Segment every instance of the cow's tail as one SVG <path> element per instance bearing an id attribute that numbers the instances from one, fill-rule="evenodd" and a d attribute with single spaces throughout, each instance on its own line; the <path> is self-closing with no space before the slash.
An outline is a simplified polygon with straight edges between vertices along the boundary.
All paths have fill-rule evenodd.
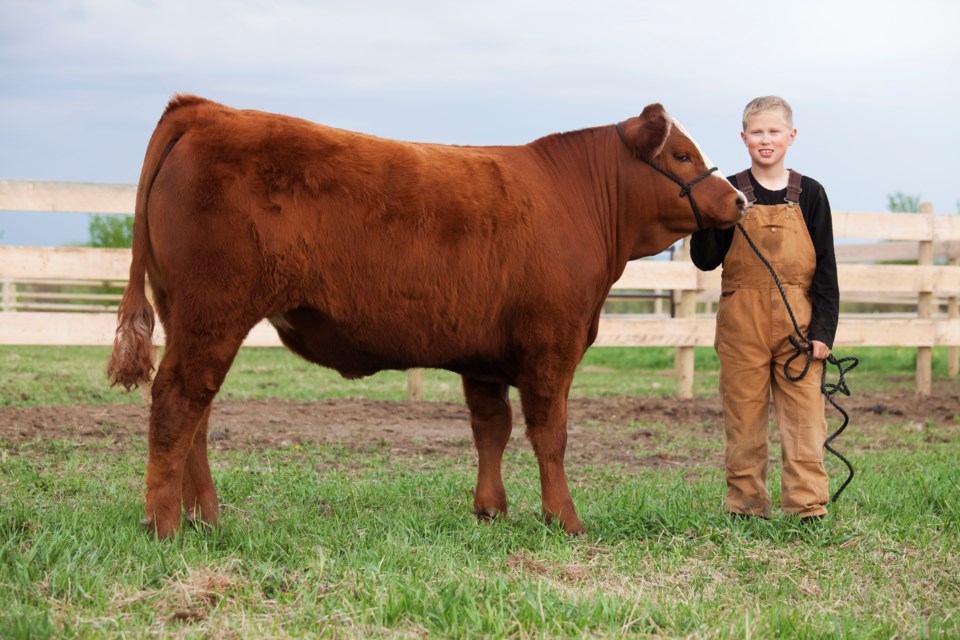
<path id="1" fill-rule="evenodd" d="M 171 103 L 157 127 L 149 143 L 137 190 L 133 231 L 132 256 L 128 283 L 118 308 L 118 319 L 112 354 L 107 366 L 107 374 L 112 386 L 121 385 L 127 390 L 150 382 L 154 368 L 154 350 L 152 336 L 155 325 L 155 312 L 146 295 L 146 266 L 152 254 L 147 217 L 149 195 L 154 181 L 165 159 L 183 134 L 186 126 L 167 116 L 180 104 L 176 98 Z"/>

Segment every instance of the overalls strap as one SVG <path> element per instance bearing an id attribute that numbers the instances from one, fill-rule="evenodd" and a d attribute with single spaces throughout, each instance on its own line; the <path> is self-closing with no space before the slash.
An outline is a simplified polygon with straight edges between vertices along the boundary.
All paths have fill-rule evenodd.
<path id="1" fill-rule="evenodd" d="M 737 184 L 737 188 L 743 193 L 747 200 L 749 205 L 753 205 L 757 199 L 750 178 L 750 174 L 749 170 L 745 170 L 738 173 L 735 177 Z"/>
<path id="2" fill-rule="evenodd" d="M 785 199 L 790 204 L 795 205 L 799 203 L 800 195 L 802 191 L 801 184 L 802 174 L 792 169 L 788 169 L 789 175 L 788 179 L 787 192 Z M 737 187 L 744 195 L 747 199 L 749 205 L 753 205 L 757 200 L 751 180 L 749 170 L 745 170 L 735 174 L 735 179 L 737 183 Z"/>
<path id="3" fill-rule="evenodd" d="M 787 192 L 785 199 L 789 204 L 798 204 L 800 195 L 802 191 L 801 185 L 802 174 L 792 169 L 788 169 L 789 173 Z"/>

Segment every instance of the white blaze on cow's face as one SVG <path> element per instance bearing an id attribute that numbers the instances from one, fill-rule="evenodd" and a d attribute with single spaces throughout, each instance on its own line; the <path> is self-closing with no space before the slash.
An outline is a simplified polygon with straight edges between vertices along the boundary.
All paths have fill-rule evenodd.
<path id="1" fill-rule="evenodd" d="M 709 168 L 716 166 L 703 151 L 695 140 L 679 121 L 671 116 L 674 126 L 690 140 L 700 155 L 705 165 Z M 726 184 L 726 173 L 719 169 L 715 172 L 710 176 L 723 180 Z M 745 203 L 746 200 L 745 196 L 734 186 L 734 188 Z"/>

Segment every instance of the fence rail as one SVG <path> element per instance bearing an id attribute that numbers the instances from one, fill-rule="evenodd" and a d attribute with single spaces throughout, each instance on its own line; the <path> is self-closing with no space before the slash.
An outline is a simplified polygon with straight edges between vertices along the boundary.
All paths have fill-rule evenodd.
<path id="1" fill-rule="evenodd" d="M 865 314 L 842 313 L 835 346 L 904 346 L 918 349 L 917 392 L 928 395 L 931 382 L 931 347 L 948 346 L 949 374 L 957 375 L 960 340 L 960 320 L 957 303 L 960 293 L 960 216 L 934 215 L 926 204 L 918 214 L 834 212 L 834 236 L 839 240 L 858 240 L 860 244 L 838 244 L 838 275 L 842 295 L 860 301 L 916 305 L 914 317 L 905 318 L 903 312 Z M 108 249 L 0 246 L 0 344 L 67 345 L 111 345 L 116 320 L 112 312 L 89 312 L 115 300 L 112 294 L 78 293 L 53 297 L 26 291 L 29 285 L 41 284 L 122 286 L 128 277 L 130 250 Z M 691 397 L 693 386 L 693 347 L 713 345 L 715 320 L 712 301 L 719 295 L 720 271 L 704 273 L 695 268 L 680 247 L 671 261 L 646 259 L 631 262 L 613 289 L 618 296 L 635 294 L 656 298 L 673 291 L 672 317 L 660 313 L 603 315 L 596 344 L 602 346 L 669 346 L 677 349 L 678 395 Z M 135 185 L 114 185 L 9 181 L 0 180 L 0 211 L 104 213 L 132 213 L 135 197 Z M 244 346 L 281 346 L 273 327 L 263 321 L 248 336 Z M 157 344 L 164 342 L 159 324 L 154 337 Z M 914 261 L 918 264 L 878 264 L 887 261 Z"/>

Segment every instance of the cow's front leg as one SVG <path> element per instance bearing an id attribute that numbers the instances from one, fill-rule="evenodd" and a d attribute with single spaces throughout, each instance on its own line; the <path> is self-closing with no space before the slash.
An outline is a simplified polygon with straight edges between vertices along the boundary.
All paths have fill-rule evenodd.
<path id="1" fill-rule="evenodd" d="M 219 515 L 219 505 L 209 466 L 207 447 L 208 426 L 211 406 L 208 406 L 201 419 L 195 435 L 193 445 L 187 456 L 182 485 L 182 500 L 187 519 L 192 522 L 202 521 L 210 525 L 216 525 Z"/>
<path id="2" fill-rule="evenodd" d="M 531 442 L 539 464 L 544 515 L 548 521 L 559 520 L 565 531 L 571 534 L 585 534 L 585 529 L 577 515 L 569 491 L 565 474 L 564 459 L 567 436 L 567 397 L 570 383 L 570 378 L 558 387 L 554 386 L 552 394 L 546 386 L 533 384 L 521 384 L 520 388 L 522 405 L 527 425 L 527 434 Z"/>
<path id="3" fill-rule="evenodd" d="M 480 518 L 491 518 L 507 512 L 506 492 L 503 484 L 501 467 L 503 453 L 511 435 L 512 427 L 512 413 L 508 395 L 508 384 L 483 382 L 463 376 L 463 384 L 466 400 L 471 416 L 471 425 L 478 454 L 478 473 L 477 484 L 474 496 L 474 513 Z"/>

